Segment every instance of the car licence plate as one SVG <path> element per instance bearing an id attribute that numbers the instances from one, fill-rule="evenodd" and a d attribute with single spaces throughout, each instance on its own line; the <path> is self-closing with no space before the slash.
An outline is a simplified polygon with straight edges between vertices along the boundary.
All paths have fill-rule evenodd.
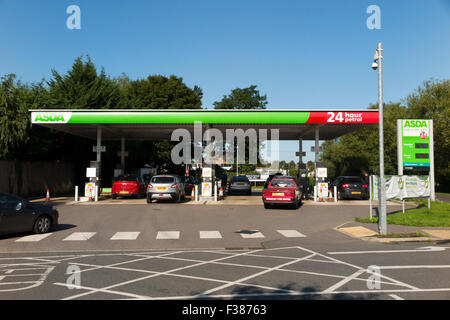
<path id="1" fill-rule="evenodd" d="M 356 191 L 352 192 L 352 194 L 361 194 L 361 192 L 357 192 Z"/>
<path id="2" fill-rule="evenodd" d="M 168 188 L 166 187 L 157 187 L 157 190 L 165 190 Z"/>
<path id="3" fill-rule="evenodd" d="M 284 196 L 284 193 L 272 193 L 272 196 Z"/>
<path id="4" fill-rule="evenodd" d="M 130 192 L 128 191 L 121 191 L 118 193 L 123 194 L 127 194 Z"/>

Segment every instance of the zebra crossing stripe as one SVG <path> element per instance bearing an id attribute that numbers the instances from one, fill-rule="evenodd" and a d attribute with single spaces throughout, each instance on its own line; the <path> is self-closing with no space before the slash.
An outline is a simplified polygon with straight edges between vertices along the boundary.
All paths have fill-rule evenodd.
<path id="1" fill-rule="evenodd" d="M 37 242 L 45 238 L 46 238 L 52 234 L 53 233 L 45 233 L 43 234 L 38 234 L 26 236 L 20 238 L 15 241 L 16 242 Z"/>
<path id="2" fill-rule="evenodd" d="M 244 233 L 240 233 L 241 237 L 246 239 L 249 238 L 262 238 L 266 237 L 260 232 L 256 231 L 254 232 Z"/>
<path id="3" fill-rule="evenodd" d="M 201 231 L 199 232 L 200 236 L 200 239 L 218 239 L 222 238 L 222 236 L 220 232 L 218 231 Z"/>
<path id="4" fill-rule="evenodd" d="M 178 231 L 161 231 L 159 232 L 158 233 L 156 239 L 179 239 L 180 236 L 180 232 Z"/>
<path id="5" fill-rule="evenodd" d="M 306 237 L 305 235 L 301 233 L 296 230 L 277 230 L 277 232 L 288 238 L 302 237 Z"/>
<path id="6" fill-rule="evenodd" d="M 117 232 L 109 239 L 112 240 L 136 240 L 140 233 L 141 232 Z"/>
<path id="7" fill-rule="evenodd" d="M 97 233 L 95 232 L 75 232 L 73 233 L 64 239 L 62 240 L 65 241 L 84 241 L 88 240 Z"/>

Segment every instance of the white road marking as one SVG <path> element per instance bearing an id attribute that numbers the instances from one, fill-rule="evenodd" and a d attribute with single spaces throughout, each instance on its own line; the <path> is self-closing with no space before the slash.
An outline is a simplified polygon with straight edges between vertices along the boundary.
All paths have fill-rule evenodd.
<path id="1" fill-rule="evenodd" d="M 73 233 L 64 239 L 62 240 L 65 241 L 83 241 L 88 240 L 97 233 L 95 232 L 75 232 Z"/>
<path id="2" fill-rule="evenodd" d="M 0 281 L 4 279 L 6 277 L 4 276 L 0 276 Z"/>
<path id="3" fill-rule="evenodd" d="M 209 261 L 205 261 L 195 264 L 177 268 L 153 274 L 136 279 L 131 280 L 119 283 L 102 288 L 97 289 L 87 292 L 79 294 L 64 298 L 63 300 L 70 300 L 78 298 L 98 292 L 118 287 L 152 278 L 163 275 L 167 275 L 174 272 L 203 265 L 213 262 L 215 262 L 239 256 L 246 255 L 250 252 L 242 252 L 240 253 L 234 254 L 224 257 L 216 259 Z M 263 251 L 265 249 L 260 249 L 252 251 L 251 252 Z M 171 253 L 173 254 L 181 253 L 181 251 L 175 251 Z M 65 284 L 57 284 L 60 285 L 67 285 Z"/>
<path id="4" fill-rule="evenodd" d="M 49 236 L 53 234 L 51 233 L 46 233 L 42 234 L 36 234 L 22 237 L 16 240 L 15 242 L 36 242 L 48 237 Z"/>
<path id="5" fill-rule="evenodd" d="M 179 239 L 180 236 L 180 232 L 178 231 L 161 231 L 159 232 L 158 233 L 156 239 Z"/>
<path id="6" fill-rule="evenodd" d="M 421 252 L 444 251 L 446 247 L 433 247 L 429 246 L 431 247 L 424 247 L 416 249 L 406 250 L 390 250 L 370 251 L 353 251 L 333 252 L 328 252 L 328 254 L 335 255 L 357 254 L 369 254 L 376 253 L 374 254 L 381 253 L 402 253 Z"/>
<path id="7" fill-rule="evenodd" d="M 277 230 L 277 232 L 288 238 L 302 237 L 306 237 L 305 235 L 301 233 L 296 230 Z"/>
<path id="8" fill-rule="evenodd" d="M 207 290 L 197 296 L 200 296 L 209 295 L 210 293 L 215 292 L 246 281 L 270 272 L 278 270 L 284 267 L 301 261 L 309 258 L 315 255 L 315 253 L 313 253 L 309 255 L 304 257 L 295 259 L 295 260 L 284 263 L 272 268 L 267 268 L 267 269 L 239 279 L 217 287 Z"/>
<path id="9" fill-rule="evenodd" d="M 200 237 L 200 239 L 219 239 L 223 237 L 219 231 L 199 231 Z"/>
<path id="10" fill-rule="evenodd" d="M 361 274 L 365 273 L 365 270 L 362 269 L 355 272 L 349 276 L 335 284 L 323 291 L 323 293 L 330 293 L 334 291 L 355 278 L 359 277 Z"/>
<path id="11" fill-rule="evenodd" d="M 396 300 L 405 300 L 403 298 L 399 297 L 399 296 L 394 294 L 390 294 L 389 296 Z"/>
<path id="12" fill-rule="evenodd" d="M 436 268 L 450 268 L 450 265 L 409 265 L 411 266 L 406 265 L 402 265 L 400 266 L 379 266 L 381 270 L 382 269 L 419 269 Z"/>
<path id="13" fill-rule="evenodd" d="M 264 238 L 264 235 L 260 232 L 253 232 L 251 233 L 240 233 L 241 237 L 244 238 Z"/>
<path id="14" fill-rule="evenodd" d="M 141 232 L 117 232 L 109 239 L 112 240 L 136 240 L 140 233 Z"/>

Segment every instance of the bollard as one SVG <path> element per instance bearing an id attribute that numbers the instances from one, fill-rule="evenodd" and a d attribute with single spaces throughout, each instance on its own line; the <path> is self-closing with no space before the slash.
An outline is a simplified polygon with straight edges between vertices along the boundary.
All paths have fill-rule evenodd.
<path id="1" fill-rule="evenodd" d="M 95 193 L 95 202 L 98 202 L 98 193 L 99 189 L 98 185 L 95 185 L 94 191 Z"/>
<path id="2" fill-rule="evenodd" d="M 215 183 L 214 188 L 214 201 L 217 201 L 218 200 L 217 193 L 217 183 Z"/>
<path id="3" fill-rule="evenodd" d="M 337 186 L 334 186 L 334 202 L 337 202 L 338 198 L 337 200 Z"/>
<path id="4" fill-rule="evenodd" d="M 198 185 L 195 185 L 195 201 L 198 201 Z"/>
<path id="5" fill-rule="evenodd" d="M 314 186 L 314 202 L 317 202 L 317 186 Z"/>
<path id="6" fill-rule="evenodd" d="M 46 194 L 46 200 L 47 202 L 50 201 L 50 195 L 49 190 L 47 187 Z"/>
<path id="7" fill-rule="evenodd" d="M 75 202 L 78 202 L 78 186 L 75 186 Z"/>

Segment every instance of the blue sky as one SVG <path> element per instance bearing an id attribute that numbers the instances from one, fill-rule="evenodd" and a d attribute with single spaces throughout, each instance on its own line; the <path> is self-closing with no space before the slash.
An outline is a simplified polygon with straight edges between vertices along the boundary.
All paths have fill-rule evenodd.
<path id="1" fill-rule="evenodd" d="M 403 99 L 424 81 L 431 78 L 448 79 L 450 72 L 450 0 L 378 1 L 351 0 L 335 1 L 192 0 L 188 1 L 49 0 L 45 1 L 0 0 L 0 74 L 15 73 L 22 81 L 38 81 L 42 78 L 49 78 L 52 67 L 61 73 L 68 71 L 77 55 L 89 54 L 96 65 L 104 67 L 106 72 L 113 77 L 125 72 L 133 79 L 145 77 L 150 74 L 178 75 L 190 86 L 199 85 L 204 91 L 203 107 L 211 108 L 213 102 L 219 100 L 232 89 L 255 84 L 268 99 L 268 108 L 364 108 L 377 101 L 377 74 L 370 67 L 377 42 L 384 42 L 384 97 L 386 102 Z M 81 30 L 68 30 L 66 8 L 73 3 L 81 8 Z M 369 5 L 378 5 L 381 10 L 381 30 L 368 30 L 366 20 L 371 15 L 365 12 Z M 288 160 L 294 159 L 297 142 L 281 144 L 281 157 Z M 308 152 L 307 159 L 312 159 L 312 154 Z"/>

